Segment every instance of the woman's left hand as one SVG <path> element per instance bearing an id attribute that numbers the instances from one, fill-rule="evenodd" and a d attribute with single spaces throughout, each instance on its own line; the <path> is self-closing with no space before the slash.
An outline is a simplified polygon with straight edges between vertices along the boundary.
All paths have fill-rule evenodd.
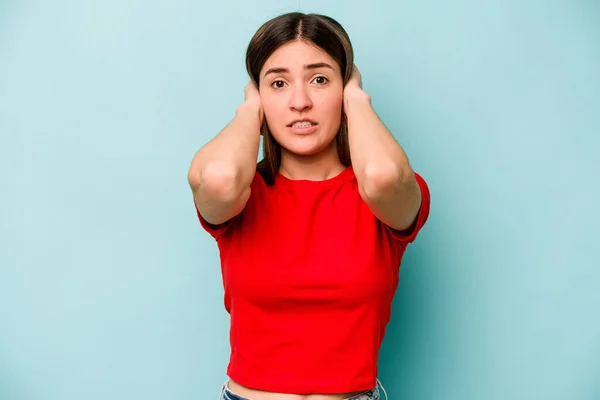
<path id="1" fill-rule="evenodd" d="M 357 65 L 353 65 L 353 70 L 351 74 L 351 76 L 346 86 L 347 88 L 351 88 L 353 86 L 362 90 L 362 77 L 360 72 L 356 66 Z"/>
<path id="2" fill-rule="evenodd" d="M 357 96 L 362 98 L 365 94 L 362 88 L 362 76 L 356 65 L 353 65 L 353 71 L 349 80 L 346 85 L 344 89 L 344 102 L 346 102 L 351 98 Z"/>

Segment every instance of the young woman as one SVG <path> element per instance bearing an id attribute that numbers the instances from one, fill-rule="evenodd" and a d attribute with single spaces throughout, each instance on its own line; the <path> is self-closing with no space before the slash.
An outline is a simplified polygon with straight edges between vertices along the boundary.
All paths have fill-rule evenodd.
<path id="1" fill-rule="evenodd" d="M 245 102 L 238 107 L 235 118 L 194 156 L 188 176 L 201 225 L 218 243 L 225 294 L 225 308 L 231 317 L 229 379 L 221 391 L 221 399 L 284 400 L 308 400 L 379 399 L 378 354 L 390 316 L 392 300 L 397 286 L 402 255 L 428 219 L 430 200 L 426 182 L 412 170 L 406 155 L 371 107 L 369 95 L 362 90 L 360 72 L 354 67 L 352 46 L 345 30 L 334 20 L 323 15 L 291 13 L 269 20 L 254 35 L 247 50 L 246 63 L 251 79 L 245 89 Z M 256 164 L 261 134 L 263 138 L 264 159 Z"/>

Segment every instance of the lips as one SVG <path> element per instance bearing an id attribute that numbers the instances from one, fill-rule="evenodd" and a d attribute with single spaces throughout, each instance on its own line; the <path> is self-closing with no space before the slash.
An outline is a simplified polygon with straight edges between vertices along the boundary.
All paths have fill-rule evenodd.
<path id="1" fill-rule="evenodd" d="M 301 125 L 293 126 L 293 124 L 287 128 L 292 133 L 298 135 L 306 135 L 311 134 L 315 132 L 319 129 L 318 124 L 314 123 L 310 125 Z"/>
<path id="2" fill-rule="evenodd" d="M 318 124 L 314 121 L 309 119 L 298 119 L 291 122 L 291 123 L 286 126 L 291 127 L 296 123 L 301 122 L 307 122 L 312 124 L 313 126 Z"/>

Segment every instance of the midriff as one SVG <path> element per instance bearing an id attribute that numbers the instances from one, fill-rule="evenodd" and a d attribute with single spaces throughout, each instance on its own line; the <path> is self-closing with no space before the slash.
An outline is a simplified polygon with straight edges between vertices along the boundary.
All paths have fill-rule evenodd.
<path id="1" fill-rule="evenodd" d="M 364 392 L 363 391 L 337 394 L 312 394 L 306 395 L 292 394 L 268 392 L 248 388 L 230 379 L 228 385 L 230 391 L 240 396 L 253 400 L 344 400 Z"/>

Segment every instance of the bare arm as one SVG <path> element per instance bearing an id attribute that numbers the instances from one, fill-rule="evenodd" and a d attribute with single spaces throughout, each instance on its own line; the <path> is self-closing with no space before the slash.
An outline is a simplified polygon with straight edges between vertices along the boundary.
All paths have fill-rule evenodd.
<path id="1" fill-rule="evenodd" d="M 258 91 L 251 81 L 246 88 L 246 101 L 238 107 L 235 117 L 220 133 L 200 149 L 193 158 L 188 174 L 188 180 L 194 196 L 194 200 L 202 217 L 210 224 L 217 225 L 225 222 L 237 215 L 243 210 L 250 195 L 250 186 L 256 170 L 256 165 L 260 140 L 260 129 L 263 116 Z"/>
<path id="2" fill-rule="evenodd" d="M 371 106 L 369 94 L 362 92 L 360 74 L 355 67 L 353 76 L 347 85 L 344 94 L 344 105 L 348 123 L 349 144 L 352 162 L 355 172 L 361 196 L 377 218 L 389 226 L 397 230 L 404 230 L 409 228 L 416 218 L 422 202 L 420 189 L 406 155 L 401 147 L 381 121 Z"/>

